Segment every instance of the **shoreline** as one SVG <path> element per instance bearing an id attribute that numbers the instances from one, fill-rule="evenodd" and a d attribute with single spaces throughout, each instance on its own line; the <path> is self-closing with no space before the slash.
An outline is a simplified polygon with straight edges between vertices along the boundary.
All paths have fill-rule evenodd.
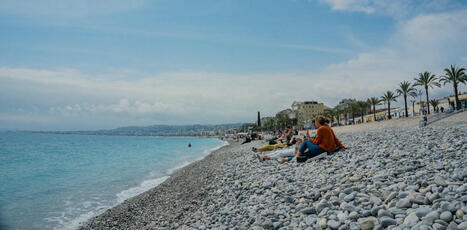
<path id="1" fill-rule="evenodd" d="M 233 142 L 211 153 L 203 159 L 178 170 L 168 179 L 156 187 L 124 202 L 85 223 L 80 229 L 230 229 L 236 227 L 240 229 L 302 229 L 319 227 L 323 229 L 369 229 L 376 227 L 384 228 L 391 225 L 407 228 L 437 225 L 467 226 L 467 207 L 467 171 L 466 167 L 467 131 L 467 119 L 464 112 L 423 128 L 413 125 L 407 127 L 403 122 L 388 122 L 362 130 L 343 130 L 336 132 L 339 139 L 353 148 L 307 163 L 292 163 L 280 164 L 275 161 L 257 162 L 250 148 L 265 145 L 265 141 L 255 141 L 242 145 L 238 142 Z M 429 210 L 434 219 L 413 216 L 418 209 Z"/>
<path id="2" fill-rule="evenodd" d="M 199 157 L 190 161 L 183 161 L 169 169 L 166 169 L 164 174 L 160 176 L 156 177 L 149 176 L 145 178 L 140 182 L 134 186 L 120 191 L 115 194 L 117 200 L 113 200 L 112 204 L 97 207 L 97 208 L 81 214 L 70 220 L 59 228 L 63 227 L 63 229 L 78 229 L 82 227 L 84 223 L 88 222 L 93 218 L 101 215 L 107 211 L 116 207 L 129 200 L 153 189 L 163 183 L 169 179 L 179 170 L 187 166 L 195 163 L 205 158 L 214 152 L 225 146 L 230 145 L 227 141 L 215 138 L 220 141 L 219 145 L 214 147 L 203 150 Z M 55 217 L 49 218 L 55 222 Z"/>
<path id="3" fill-rule="evenodd" d="M 112 222 L 112 226 L 101 226 L 102 221 L 100 219 L 113 218 L 117 215 L 119 215 L 134 209 L 135 203 L 140 207 L 146 207 L 146 205 L 141 205 L 146 199 L 155 199 L 157 196 L 157 206 L 163 214 L 168 209 L 174 209 L 173 205 L 169 204 L 164 200 L 172 200 L 175 194 L 178 200 L 182 195 L 185 199 L 185 202 L 179 203 L 172 212 L 175 213 L 190 210 L 194 207 L 188 207 L 205 194 L 196 191 L 208 182 L 208 180 L 197 180 L 197 178 L 191 178 L 202 173 L 206 176 L 210 176 L 205 171 L 208 167 L 206 161 L 219 158 L 219 156 L 213 156 L 214 154 L 223 153 L 237 144 L 239 142 L 220 140 L 225 143 L 212 149 L 208 149 L 208 154 L 194 161 L 187 164 L 182 164 L 167 171 L 169 175 L 155 179 L 165 178 L 162 182 L 151 188 L 135 196 L 124 200 L 118 204 L 108 209 L 102 213 L 87 220 L 79 225 L 76 229 L 94 229 L 94 225 L 97 225 L 99 229 L 102 228 L 110 228 L 115 227 Z M 186 192 L 179 193 L 181 186 L 189 189 L 187 190 L 194 193 L 190 194 Z M 185 187 L 185 183 L 189 186 Z M 208 169 L 209 172 L 213 171 Z M 209 160 L 205 159 L 210 158 Z"/>

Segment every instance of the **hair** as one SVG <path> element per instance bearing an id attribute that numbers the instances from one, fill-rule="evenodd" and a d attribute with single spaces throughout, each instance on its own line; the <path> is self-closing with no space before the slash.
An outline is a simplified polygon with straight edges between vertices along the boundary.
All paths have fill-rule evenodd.
<path id="1" fill-rule="evenodd" d="M 316 116 L 314 120 L 317 121 L 318 121 L 319 124 L 324 125 L 329 124 L 330 120 L 326 117 L 319 115 L 320 116 Z"/>

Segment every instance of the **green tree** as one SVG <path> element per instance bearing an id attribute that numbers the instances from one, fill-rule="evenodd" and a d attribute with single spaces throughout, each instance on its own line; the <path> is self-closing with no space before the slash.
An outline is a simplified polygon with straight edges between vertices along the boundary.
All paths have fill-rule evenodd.
<path id="1" fill-rule="evenodd" d="M 360 110 L 361 120 L 362 123 L 364 123 L 364 116 L 366 111 L 368 107 L 368 103 L 364 101 L 358 101 L 357 104 Z"/>
<path id="2" fill-rule="evenodd" d="M 430 74 L 432 73 L 425 71 L 427 72 L 421 73 L 419 73 L 419 78 L 414 78 L 415 82 L 414 86 L 420 86 L 424 87 L 426 95 L 426 101 L 428 114 L 430 114 L 429 99 L 428 89 L 430 88 L 434 88 L 434 86 L 439 87 L 441 86 L 440 83 L 436 82 L 437 78 L 434 74 Z"/>
<path id="3" fill-rule="evenodd" d="M 291 126 L 292 122 L 292 121 L 287 114 L 281 114 L 277 113 L 275 118 L 276 120 L 276 128 L 279 129 L 284 129 L 289 126 Z"/>
<path id="4" fill-rule="evenodd" d="M 438 111 L 438 107 L 439 103 L 438 100 L 434 99 L 430 100 L 430 103 L 433 107 L 434 111 L 438 112 L 436 111 Z"/>
<path id="5" fill-rule="evenodd" d="M 381 101 L 379 98 L 375 97 L 372 97 L 368 99 L 369 104 L 373 106 L 373 109 L 374 121 L 376 121 L 375 109 L 377 105 L 380 105 Z"/>
<path id="6" fill-rule="evenodd" d="M 404 82 L 400 82 L 399 89 L 396 90 L 398 94 L 403 96 L 404 100 L 405 110 L 405 116 L 408 117 L 407 97 L 408 95 L 413 96 L 411 95 L 416 95 L 416 89 L 412 86 L 410 82 L 406 81 L 402 81 Z"/>
<path id="7" fill-rule="evenodd" d="M 445 75 L 440 77 L 439 82 L 441 83 L 445 83 L 442 85 L 446 85 L 448 83 L 452 83 L 453 85 L 455 96 L 455 100 L 456 108 L 460 106 L 460 104 L 458 96 L 458 87 L 460 83 L 466 84 L 467 80 L 467 76 L 464 71 L 465 71 L 465 68 L 457 68 L 451 64 L 450 68 L 446 68 L 444 69 L 445 73 Z"/>
<path id="8" fill-rule="evenodd" d="M 337 123 L 340 124 L 340 115 L 342 114 L 342 110 L 338 108 L 334 108 L 333 110 L 336 117 Z"/>
<path id="9" fill-rule="evenodd" d="M 353 119 L 352 123 L 355 124 L 355 114 L 359 112 L 359 107 L 357 103 L 352 104 L 350 105 L 350 109 L 352 117 L 352 121 Z"/>
<path id="10" fill-rule="evenodd" d="M 274 121 L 273 119 L 270 119 L 266 120 L 264 123 L 263 121 L 262 127 L 264 130 L 271 131 L 274 129 Z"/>
<path id="11" fill-rule="evenodd" d="M 381 97 L 384 102 L 387 103 L 388 109 L 388 119 L 391 119 L 390 109 L 390 105 L 392 101 L 394 102 L 398 101 L 395 99 L 399 96 L 395 94 L 391 91 L 388 91 Z"/>
<path id="12" fill-rule="evenodd" d="M 348 115 L 351 111 L 349 107 L 347 107 L 343 109 L 344 117 L 346 126 L 347 124 L 348 126 Z"/>

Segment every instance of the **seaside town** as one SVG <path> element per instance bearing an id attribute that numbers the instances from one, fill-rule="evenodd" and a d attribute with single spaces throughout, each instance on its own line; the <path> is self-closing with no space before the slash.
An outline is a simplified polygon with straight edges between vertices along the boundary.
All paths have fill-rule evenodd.
<path id="1" fill-rule="evenodd" d="M 61 0 L 0 0 L 0 230 L 365 230 L 467 230 L 467 0 L 156 0 Z"/>
<path id="2" fill-rule="evenodd" d="M 371 98 L 364 102 L 353 99 L 344 99 L 333 109 L 315 101 L 292 102 L 291 108 L 281 111 L 271 118 L 258 116 L 257 124 L 243 128 L 244 134 L 233 128 L 228 136 L 229 144 L 215 151 L 203 159 L 176 171 L 162 184 L 109 210 L 85 223 L 80 229 L 217 229 L 290 230 L 295 229 L 318 230 L 366 230 L 379 229 L 402 230 L 463 230 L 467 229 L 467 117 L 465 113 L 467 93 L 458 94 L 455 87 L 455 96 L 428 100 L 429 104 L 423 102 L 419 92 L 409 82 L 402 82 L 398 91 L 404 99 L 410 94 L 412 107 L 391 108 L 389 103 L 395 101 L 399 94 L 388 92 L 380 98 Z M 460 68 L 454 78 L 456 82 L 466 83 L 465 69 Z M 387 107 L 376 111 L 375 106 L 381 103 L 385 98 Z M 432 81 L 423 86 L 427 90 L 431 85 L 441 86 L 438 82 Z M 314 126 L 313 130 L 294 132 Z M 277 131 L 260 133 L 260 129 Z M 432 74 L 430 80 L 437 80 Z M 449 79 L 448 75 L 440 79 Z"/>

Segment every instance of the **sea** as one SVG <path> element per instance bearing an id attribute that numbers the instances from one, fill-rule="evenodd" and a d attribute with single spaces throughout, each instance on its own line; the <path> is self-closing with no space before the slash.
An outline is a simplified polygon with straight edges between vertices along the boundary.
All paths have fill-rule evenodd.
<path id="1" fill-rule="evenodd" d="M 228 143 L 212 138 L 178 137 L 107 136 L 51 134 L 27 132 L 1 131 L 0 136 L 0 229 L 76 229 L 85 221 L 126 200 L 152 188 L 166 180 L 174 171 L 206 156 L 211 152 Z"/>

